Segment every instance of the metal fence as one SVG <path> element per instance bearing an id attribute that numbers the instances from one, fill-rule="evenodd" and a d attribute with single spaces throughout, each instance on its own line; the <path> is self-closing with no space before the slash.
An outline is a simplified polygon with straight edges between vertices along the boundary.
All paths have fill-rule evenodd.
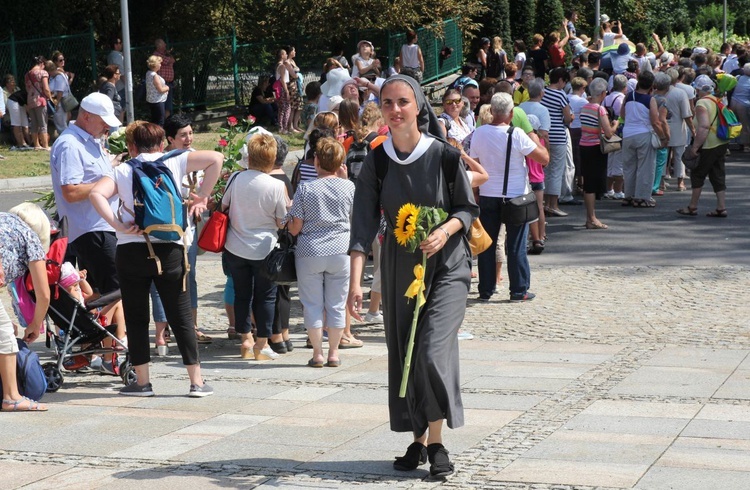
<path id="1" fill-rule="evenodd" d="M 98 71 L 96 60 L 96 47 L 93 26 L 86 32 L 77 34 L 45 38 L 24 40 L 16 40 L 12 33 L 7 39 L 0 41 L 0 78 L 6 74 L 12 74 L 15 78 L 19 87 L 23 86 L 24 75 L 33 67 L 33 58 L 40 55 L 50 59 L 53 52 L 60 51 L 65 55 L 65 70 L 76 74 L 71 89 L 79 100 L 93 89 L 93 82 Z"/>
<path id="2" fill-rule="evenodd" d="M 277 49 L 293 45 L 297 52 L 296 62 L 309 82 L 321 73 L 324 60 L 332 54 L 328 39 L 299 38 L 240 44 L 233 30 L 226 36 L 168 43 L 176 59 L 175 68 L 174 106 L 180 110 L 200 110 L 246 104 L 259 77 L 273 74 Z M 98 75 L 106 64 L 107 50 L 97 50 L 94 29 L 92 25 L 88 32 L 51 38 L 24 40 L 8 39 L 0 41 L 0 75 L 12 72 L 21 85 L 25 73 L 31 66 L 33 56 L 41 55 L 48 57 L 56 50 L 63 52 L 66 60 L 66 70 L 76 73 L 76 79 L 71 88 L 79 100 L 94 89 Z M 440 37 L 431 30 L 423 28 L 417 31 L 425 62 L 424 84 L 459 70 L 462 62 L 462 36 L 455 19 L 444 21 Z M 405 32 L 369 31 L 350 31 L 342 44 L 347 55 L 354 54 L 358 40 L 366 39 L 372 42 L 383 66 L 391 66 L 405 41 Z M 146 60 L 154 51 L 153 45 L 130 48 L 135 94 L 147 71 Z M 443 47 L 452 48 L 452 54 L 445 59 L 440 58 Z"/>

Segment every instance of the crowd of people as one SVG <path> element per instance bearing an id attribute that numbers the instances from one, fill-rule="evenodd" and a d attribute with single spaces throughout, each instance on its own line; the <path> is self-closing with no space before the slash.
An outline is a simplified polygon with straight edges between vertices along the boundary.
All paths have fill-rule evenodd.
<path id="1" fill-rule="evenodd" d="M 227 212 L 230 224 L 222 263 L 227 279 L 225 294 L 230 338 L 240 341 L 240 358 L 271 361 L 295 348 L 289 338 L 290 289 L 272 282 L 263 272 L 264 262 L 283 235 L 296 236 L 297 288 L 312 354 L 307 366 L 336 368 L 344 362 L 339 349 L 363 346 L 351 332 L 352 319 L 384 324 L 388 349 L 390 418 L 392 431 L 412 433 L 414 439 L 393 467 L 409 471 L 429 461 L 431 476 L 444 477 L 454 470 L 441 436 L 444 423 L 454 429 L 464 424 L 459 377 L 458 341 L 472 336 L 460 329 L 471 284 L 472 256 L 467 233 L 479 216 L 492 245 L 478 255 L 478 301 L 487 302 L 500 291 L 503 264 L 507 265 L 509 302 L 533 301 L 528 254 L 542 254 L 548 242 L 546 219 L 564 219 L 563 205 L 586 205 L 585 230 L 607 230 L 596 209 L 598 199 L 620 199 L 624 207 L 653 208 L 672 180 L 677 191 L 692 189 L 691 201 L 677 213 L 695 217 L 705 178 L 709 178 L 718 202 L 709 217 L 726 218 L 724 159 L 730 143 L 717 135 L 717 115 L 723 96 L 744 123 L 750 118 L 750 54 L 743 45 L 724 46 L 716 54 L 701 46 L 668 53 L 653 34 L 654 47 L 628 42 L 621 23 L 602 16 L 601 41 L 593 44 L 575 29 L 576 13 L 571 11 L 558 32 L 534 36 L 531 50 L 520 40 L 513 43 L 514 54 L 504 51 L 500 37 L 481 39 L 475 57 L 444 92 L 438 116 L 420 86 L 425 67 L 416 32 L 409 32 L 394 67 L 383 68 L 370 41 L 360 41 L 350 61 L 340 53 L 326 60 L 320 81 L 304 81 L 291 46 L 278 50 L 273 75 L 260 78 L 248 110 L 285 133 L 305 133 L 305 154 L 288 178 L 282 168 L 288 150 L 283 139 L 259 128 L 246 135 L 240 171 L 221 176 L 222 154 L 192 149 L 190 119 L 169 112 L 174 59 L 161 40 L 148 60 L 146 95 L 152 120 L 131 122 L 125 132 L 129 156 L 143 162 L 162 161 L 183 189 L 190 217 L 186 240 L 147 240 L 126 210 L 133 208 L 132 167 L 109 154 L 102 145 L 104 134 L 121 124 L 123 98 L 117 38 L 99 91 L 82 99 L 74 124 L 63 129 L 51 149 L 50 164 L 59 218 L 68 220 L 70 248 L 93 291 L 104 293 L 120 288 L 128 344 L 138 380 L 119 391 L 126 396 L 154 396 L 150 381 L 149 300 L 162 308 L 156 319 L 155 348 L 167 346 L 166 325 L 173 332 L 190 380 L 189 396 L 200 397 L 214 393 L 202 378 L 196 342 L 211 340 L 197 329 L 196 222 L 208 206 Z M 404 231 L 398 212 L 406 203 L 443 208 L 448 215 L 418 247 L 426 255 L 425 304 L 419 318 L 406 396 L 399 396 L 413 308 L 404 294 L 422 257 L 399 245 L 394 231 Z M 62 100 L 73 77 L 65 74 L 62 54 L 48 68 L 40 57 L 26 77 L 30 145 L 46 149 L 46 100 Z M 34 234 L 13 216 L 0 214 L 22 244 L 12 250 L 1 244 L 5 283 L 28 269 L 35 275 L 43 256 L 44 231 Z M 0 309 L 0 377 L 11 376 L 11 322 Z M 41 410 L 45 407 L 4 386 L 3 409 Z M 514 212 L 521 197 L 538 218 L 518 219 Z M 209 202 L 218 179 L 224 179 L 220 201 Z M 750 151 L 747 123 L 739 139 L 745 152 Z M 40 329 L 36 317 L 25 334 L 32 341 Z M 27 141 L 22 124 L 14 125 L 14 137 Z M 365 266 L 369 254 L 375 262 L 371 277 L 366 277 Z M 361 284 L 372 281 L 368 304 Z M 164 271 L 158 271 L 149 256 L 157 255 Z M 12 96 L 15 81 L 6 77 L 5 85 Z M 605 152 L 603 141 L 618 143 Z M 736 79 L 729 93 L 726 77 Z M 65 79 L 53 84 L 52 72 Z M 682 162 L 693 159 L 689 172 Z M 181 287 L 187 274 L 191 287 Z"/>

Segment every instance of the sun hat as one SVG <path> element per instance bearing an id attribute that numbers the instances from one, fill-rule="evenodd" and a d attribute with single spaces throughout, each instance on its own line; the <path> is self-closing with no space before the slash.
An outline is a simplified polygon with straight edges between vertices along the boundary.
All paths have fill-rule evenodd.
<path id="1" fill-rule="evenodd" d="M 605 23 L 610 21 L 610 17 L 609 16 L 605 14 L 601 14 L 600 17 L 600 23 Z"/>
<path id="2" fill-rule="evenodd" d="M 617 54 L 621 56 L 628 55 L 630 52 L 630 46 L 626 43 L 622 42 L 618 47 L 617 50 Z"/>
<path id="3" fill-rule="evenodd" d="M 64 262 L 61 267 L 60 279 L 58 285 L 64 288 L 68 288 L 81 281 L 80 275 L 73 265 L 69 262 Z"/>
<path id="4" fill-rule="evenodd" d="M 374 46 L 370 41 L 364 40 L 360 40 L 357 45 L 357 49 L 358 53 L 362 44 L 366 44 L 373 48 L 374 50 Z"/>
<path id="5" fill-rule="evenodd" d="M 111 99 L 105 94 L 96 92 L 85 97 L 80 104 L 80 108 L 91 114 L 93 114 L 101 117 L 103 121 L 111 127 L 119 127 L 122 123 L 115 115 L 113 104 Z"/>
<path id="6" fill-rule="evenodd" d="M 692 85 L 696 90 L 704 92 L 713 92 L 715 88 L 715 84 L 708 75 L 699 75 L 695 80 Z"/>
<path id="7" fill-rule="evenodd" d="M 339 96 L 344 84 L 347 80 L 351 80 L 351 76 L 349 75 L 349 71 L 345 68 L 336 68 L 329 71 L 326 75 L 326 81 L 321 86 L 321 90 L 322 94 L 328 97 Z"/>
<path id="8" fill-rule="evenodd" d="M 660 57 L 660 63 L 663 65 L 667 65 L 671 64 L 674 60 L 674 54 L 673 54 L 669 52 L 664 52 Z"/>

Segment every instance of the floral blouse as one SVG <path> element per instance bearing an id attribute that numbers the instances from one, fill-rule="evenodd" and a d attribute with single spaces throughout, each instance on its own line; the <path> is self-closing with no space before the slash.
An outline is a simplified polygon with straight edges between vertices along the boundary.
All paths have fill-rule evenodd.
<path id="1" fill-rule="evenodd" d="M 24 222 L 17 216 L 13 214 L 0 212 L 0 255 L 6 283 L 10 283 L 27 272 L 29 261 L 45 260 L 46 255 L 40 240 L 36 233 Z"/>

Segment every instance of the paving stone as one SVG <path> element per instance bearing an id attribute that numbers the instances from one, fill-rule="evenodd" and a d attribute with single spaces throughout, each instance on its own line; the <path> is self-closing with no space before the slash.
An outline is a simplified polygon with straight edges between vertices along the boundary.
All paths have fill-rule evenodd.
<path id="1" fill-rule="evenodd" d="M 649 470 L 639 482 L 636 488 L 640 490 L 744 490 L 750 487 L 750 472 L 736 471 L 725 471 L 689 468 L 676 468 L 656 466 Z"/>

